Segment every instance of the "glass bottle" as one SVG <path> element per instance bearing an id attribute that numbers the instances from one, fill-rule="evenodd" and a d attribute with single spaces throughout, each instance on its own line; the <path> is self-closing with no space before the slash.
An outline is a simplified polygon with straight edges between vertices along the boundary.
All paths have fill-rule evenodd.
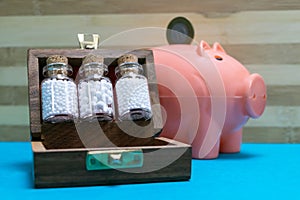
<path id="1" fill-rule="evenodd" d="M 113 106 L 113 93 L 112 84 L 109 78 L 105 77 L 108 72 L 108 68 L 103 62 L 103 57 L 90 54 L 85 57 L 83 61 L 82 65 L 79 70 L 79 74 L 81 78 L 78 85 L 80 119 L 91 119 L 96 118 L 101 121 L 108 121 L 113 119 L 113 115 L 114 111 Z"/>
<path id="2" fill-rule="evenodd" d="M 151 118 L 152 116 L 151 106 L 147 78 L 143 74 L 143 70 L 142 66 L 138 63 L 138 59 L 135 55 L 131 54 L 126 54 L 118 59 L 118 66 L 115 70 L 118 79 L 115 86 L 118 108 L 118 114 L 120 120 L 137 120 L 142 119 L 147 120 Z"/>
<path id="3" fill-rule="evenodd" d="M 46 77 L 41 84 L 42 111 L 42 117 L 43 121 L 48 122 L 56 123 L 65 121 L 69 121 L 78 118 L 77 88 L 73 80 L 70 76 L 71 76 L 73 72 L 72 67 L 68 65 L 68 61 L 67 57 L 59 55 L 52 55 L 47 60 L 47 65 L 43 69 L 43 76 Z"/>

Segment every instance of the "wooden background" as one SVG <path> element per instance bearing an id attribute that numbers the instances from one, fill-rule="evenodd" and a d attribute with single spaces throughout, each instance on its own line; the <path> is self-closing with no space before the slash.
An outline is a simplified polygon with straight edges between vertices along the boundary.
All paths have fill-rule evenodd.
<path id="1" fill-rule="evenodd" d="M 210 43 L 218 40 L 227 51 L 231 55 L 240 61 L 252 72 L 260 73 L 266 80 L 268 92 L 268 104 L 264 115 L 256 120 L 250 120 L 244 130 L 243 142 L 292 143 L 300 142 L 300 47 L 300 0 L 254 0 L 250 1 L 226 0 L 222 1 L 216 0 L 149 0 L 145 1 L 119 0 L 55 0 L 51 1 L 43 0 L 1 0 L 0 6 L 0 140 L 7 141 L 24 141 L 29 140 L 29 120 L 28 113 L 26 57 L 28 48 L 78 48 L 76 33 L 100 33 L 102 40 L 127 29 L 146 27 L 160 27 L 165 28 L 172 19 L 178 16 L 184 16 L 191 21 L 195 29 L 196 35 L 195 39 L 199 41 L 203 39 Z M 166 43 L 164 35 L 147 36 L 146 42 L 137 44 L 148 46 L 158 45 Z M 125 42 L 118 45 L 125 46 L 129 44 Z"/>

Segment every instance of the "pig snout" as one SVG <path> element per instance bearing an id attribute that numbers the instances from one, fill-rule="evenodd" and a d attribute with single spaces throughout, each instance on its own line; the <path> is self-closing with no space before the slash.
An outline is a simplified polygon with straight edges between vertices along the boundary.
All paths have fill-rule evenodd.
<path id="1" fill-rule="evenodd" d="M 262 77 L 258 74 L 255 73 L 250 75 L 247 79 L 247 84 L 246 93 L 245 98 L 246 96 L 246 109 L 247 115 L 248 115 L 252 118 L 257 118 L 263 114 L 266 104 L 267 95 L 266 94 L 266 86 Z"/>

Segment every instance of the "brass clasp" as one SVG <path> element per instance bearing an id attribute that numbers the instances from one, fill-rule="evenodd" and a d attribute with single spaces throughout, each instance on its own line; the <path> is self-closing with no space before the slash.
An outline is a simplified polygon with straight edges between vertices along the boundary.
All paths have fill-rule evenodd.
<path id="1" fill-rule="evenodd" d="M 99 44 L 99 38 L 100 38 L 98 34 L 83 34 L 79 33 L 81 34 L 76 34 L 78 35 L 78 39 L 79 43 L 81 49 L 97 49 Z"/>

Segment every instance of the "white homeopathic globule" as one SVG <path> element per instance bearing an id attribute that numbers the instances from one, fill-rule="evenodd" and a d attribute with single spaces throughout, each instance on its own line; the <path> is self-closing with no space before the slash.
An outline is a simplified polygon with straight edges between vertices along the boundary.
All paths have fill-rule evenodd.
<path id="1" fill-rule="evenodd" d="M 74 81 L 70 76 L 72 75 L 73 71 L 72 67 L 68 63 L 68 57 L 61 55 L 53 55 L 48 57 L 46 61 L 47 65 L 43 69 L 43 74 L 46 78 L 42 81 L 41 86 L 42 110 L 42 117 L 43 121 L 55 123 L 72 120 L 78 118 L 78 108 L 77 89 L 76 85 Z"/>
<path id="2" fill-rule="evenodd" d="M 78 117 L 77 100 L 77 91 L 76 86 L 74 82 L 67 79 L 62 80 L 54 78 L 49 78 L 42 81 L 42 117 L 44 121 L 52 121 L 50 122 L 62 121 L 72 119 Z"/>
<path id="3" fill-rule="evenodd" d="M 151 110 L 151 106 L 148 88 L 148 83 L 146 78 L 142 76 L 133 74 L 129 74 L 129 75 L 118 80 L 116 84 L 116 92 L 118 103 L 118 110 L 120 119 L 125 120 L 129 120 L 133 119 L 133 120 L 141 118 L 150 119 L 152 114 Z M 134 115 L 134 111 L 140 112 L 140 115 Z"/>
<path id="4" fill-rule="evenodd" d="M 93 80 L 81 81 L 78 86 L 79 100 L 80 119 L 81 118 L 93 117 L 97 117 L 97 115 L 101 115 L 102 119 L 104 120 L 108 120 L 112 119 L 113 113 L 113 94 L 112 85 L 108 78 L 102 77 L 102 79 L 100 80 Z"/>
<path id="5" fill-rule="evenodd" d="M 125 54 L 118 59 L 118 67 L 114 70 L 118 78 L 115 86 L 116 92 L 119 120 L 137 120 L 142 119 L 147 120 L 151 118 L 152 114 L 150 98 L 147 78 L 143 74 L 143 67 L 138 62 L 138 57 L 133 54 Z"/>
<path id="6" fill-rule="evenodd" d="M 95 118 L 102 121 L 108 121 L 113 120 L 114 111 L 113 92 L 112 84 L 109 78 L 105 77 L 108 72 L 108 67 L 104 63 L 104 58 L 100 55 L 89 54 L 83 58 L 82 64 L 79 70 L 80 79 L 78 86 L 80 119 L 87 119 L 92 120 Z"/>

